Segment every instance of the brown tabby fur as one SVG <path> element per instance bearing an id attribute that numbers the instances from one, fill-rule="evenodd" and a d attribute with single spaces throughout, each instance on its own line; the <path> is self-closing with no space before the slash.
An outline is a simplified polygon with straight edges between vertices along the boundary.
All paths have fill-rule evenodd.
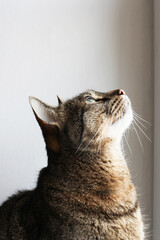
<path id="1" fill-rule="evenodd" d="M 107 93 L 101 93 L 93 91 L 89 91 L 81 94 L 70 100 L 63 103 L 59 100 L 59 106 L 55 108 L 47 105 L 35 98 L 30 98 L 30 102 L 37 120 L 42 130 L 46 145 L 48 157 L 48 166 L 41 170 L 36 188 L 31 191 L 20 192 L 7 200 L 0 208 L 0 240 L 75 240 L 144 240 L 143 227 L 140 210 L 135 188 L 131 180 L 130 174 L 120 147 L 120 142 L 122 135 L 132 120 L 132 112 L 130 102 L 128 98 L 122 90 L 115 90 Z M 85 98 L 91 95 L 95 100 Z"/>

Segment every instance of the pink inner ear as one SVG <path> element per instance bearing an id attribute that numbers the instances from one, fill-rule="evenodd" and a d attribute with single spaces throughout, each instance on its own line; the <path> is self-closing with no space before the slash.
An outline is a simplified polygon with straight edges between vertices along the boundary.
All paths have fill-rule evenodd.
<path id="1" fill-rule="evenodd" d="M 41 101 L 33 97 L 30 97 L 30 103 L 36 118 L 40 126 L 43 133 L 44 138 L 46 143 L 47 148 L 48 148 L 55 152 L 60 152 L 60 144 L 58 130 L 59 132 L 59 127 L 56 122 L 56 114 L 53 108 L 47 105 Z"/>
<path id="2" fill-rule="evenodd" d="M 30 97 L 30 102 L 31 106 L 35 113 L 38 117 L 38 118 L 47 123 L 50 123 L 55 121 L 55 113 L 53 109 L 53 108 L 50 107 L 38 99 L 33 97 Z"/>

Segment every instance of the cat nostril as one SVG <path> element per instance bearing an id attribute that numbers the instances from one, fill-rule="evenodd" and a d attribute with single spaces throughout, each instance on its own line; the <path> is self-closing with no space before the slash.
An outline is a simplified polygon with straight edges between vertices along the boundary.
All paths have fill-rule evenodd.
<path id="1" fill-rule="evenodd" d="M 118 95 L 125 95 L 125 91 L 121 89 L 118 90 Z"/>

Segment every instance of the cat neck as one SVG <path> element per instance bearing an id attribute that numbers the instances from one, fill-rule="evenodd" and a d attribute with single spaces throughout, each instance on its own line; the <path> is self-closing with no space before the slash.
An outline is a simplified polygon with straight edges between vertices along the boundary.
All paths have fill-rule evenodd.
<path id="1" fill-rule="evenodd" d="M 67 151 L 57 157 L 57 163 L 49 166 L 48 167 L 47 175 L 43 179 L 43 184 L 45 191 L 49 192 L 49 199 L 47 199 L 48 203 L 57 193 L 59 197 L 62 193 L 62 197 L 61 202 L 64 198 L 63 194 L 66 193 L 66 198 L 71 195 L 75 197 L 75 202 L 77 199 L 81 199 L 84 203 L 90 199 L 93 201 L 99 201 L 102 206 L 105 202 L 104 208 L 110 204 L 112 205 L 116 205 L 116 210 L 118 212 L 119 206 L 123 206 L 125 202 L 130 203 L 132 207 L 136 200 L 136 194 L 134 186 L 133 186 L 128 168 L 122 153 L 120 143 L 116 141 L 107 139 L 109 140 L 103 144 L 103 148 L 101 151 L 85 149 L 83 152 L 75 154 L 75 150 L 73 151 Z M 53 162 L 55 159 L 52 158 L 48 161 Z M 68 202 L 73 200 L 72 198 Z"/>
<path id="2" fill-rule="evenodd" d="M 111 178 L 119 181 L 119 177 L 123 174 L 123 178 L 130 179 L 130 174 L 125 160 L 122 152 L 120 142 L 114 139 L 107 139 L 101 142 L 101 147 L 99 150 L 99 145 L 97 144 L 90 146 L 85 149 L 77 151 L 74 149 L 66 149 L 61 153 L 59 155 L 51 153 L 48 154 L 49 161 L 49 165 L 48 167 L 51 174 L 53 178 L 57 178 L 59 183 L 59 179 L 61 179 L 63 183 L 61 186 L 70 186 L 70 188 L 77 189 L 77 188 L 81 189 L 86 188 L 94 189 L 93 179 L 96 179 L 101 187 L 106 183 L 110 181 Z"/>
<path id="3" fill-rule="evenodd" d="M 107 139 L 100 140 L 92 143 L 86 144 L 84 144 L 81 148 L 77 149 L 75 153 L 78 157 L 79 159 L 79 156 L 85 157 L 86 154 L 92 156 L 92 155 L 97 157 L 99 160 L 99 158 L 101 159 L 106 158 L 106 159 L 114 161 L 115 160 L 124 160 L 123 154 L 122 152 L 121 143 L 120 139 L 110 138 L 105 138 Z"/>

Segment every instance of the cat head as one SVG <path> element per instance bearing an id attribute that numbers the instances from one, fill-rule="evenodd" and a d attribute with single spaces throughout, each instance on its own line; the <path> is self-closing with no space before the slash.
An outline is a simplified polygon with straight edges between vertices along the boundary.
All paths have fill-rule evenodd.
<path id="1" fill-rule="evenodd" d="M 123 90 L 119 89 L 104 93 L 93 91 L 94 90 L 87 91 L 63 103 L 58 97 L 59 106 L 55 107 L 48 105 L 36 98 L 30 96 L 30 103 L 36 118 L 42 130 L 44 138 L 46 143 L 46 147 L 54 152 L 59 152 L 66 147 L 69 147 L 75 150 L 80 149 L 94 148 L 99 141 L 104 142 L 108 140 L 115 140 L 120 141 L 121 138 L 124 132 L 129 126 L 133 118 L 131 104 L 129 99 Z"/>

